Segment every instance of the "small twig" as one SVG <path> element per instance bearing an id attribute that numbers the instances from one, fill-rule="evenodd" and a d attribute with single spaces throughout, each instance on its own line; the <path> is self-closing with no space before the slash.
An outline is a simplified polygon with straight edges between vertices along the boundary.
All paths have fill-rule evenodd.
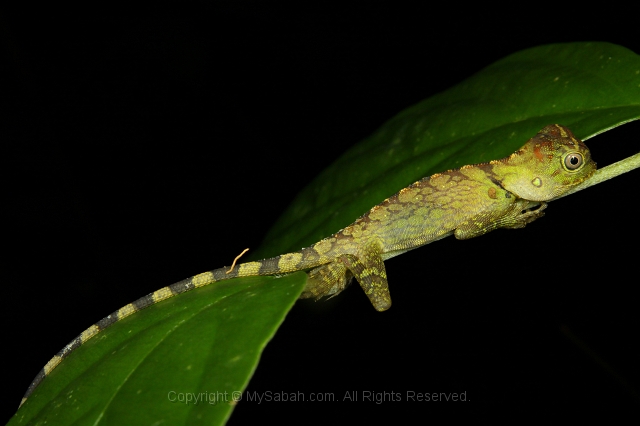
<path id="1" fill-rule="evenodd" d="M 226 270 L 226 274 L 228 274 L 232 272 L 235 266 L 237 261 L 250 249 L 248 248 L 246 248 L 234 259 L 230 268 L 227 272 Z"/>

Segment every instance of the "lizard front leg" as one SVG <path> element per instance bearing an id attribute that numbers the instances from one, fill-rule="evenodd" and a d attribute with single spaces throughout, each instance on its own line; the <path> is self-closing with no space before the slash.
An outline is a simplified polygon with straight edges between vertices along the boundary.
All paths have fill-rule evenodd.
<path id="1" fill-rule="evenodd" d="M 461 224 L 456 228 L 454 234 L 457 239 L 468 239 L 483 235 L 496 229 L 501 228 L 517 229 L 523 227 L 544 215 L 547 204 L 543 202 L 538 207 L 534 209 L 538 203 L 523 199 L 519 199 L 514 202 L 507 205 L 504 209 L 500 210 L 495 209 L 480 213 L 472 217 Z"/>
<path id="2" fill-rule="evenodd" d="M 516 229 L 525 227 L 529 223 L 530 223 L 543 216 L 544 216 L 544 211 L 547 207 L 547 203 L 543 202 L 539 203 L 526 201 L 529 203 L 529 206 L 523 208 L 520 212 L 513 220 L 511 225 L 506 224 L 501 227 L 505 228 Z"/>

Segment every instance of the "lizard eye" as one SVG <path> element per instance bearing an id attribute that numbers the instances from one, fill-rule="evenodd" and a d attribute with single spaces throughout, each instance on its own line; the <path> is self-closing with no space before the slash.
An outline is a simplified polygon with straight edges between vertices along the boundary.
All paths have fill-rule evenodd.
<path id="1" fill-rule="evenodd" d="M 570 153 L 565 156 L 564 160 L 564 164 L 567 170 L 573 171 L 579 168 L 583 165 L 584 160 L 582 154 L 578 153 Z"/>

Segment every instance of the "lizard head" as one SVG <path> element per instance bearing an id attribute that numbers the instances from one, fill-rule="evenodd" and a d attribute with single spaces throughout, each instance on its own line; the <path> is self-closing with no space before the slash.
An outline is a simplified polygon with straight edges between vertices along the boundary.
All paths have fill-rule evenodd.
<path id="1" fill-rule="evenodd" d="M 505 189 L 521 198 L 533 201 L 547 201 L 564 193 L 592 176 L 596 169 L 596 164 L 591 158 L 590 151 L 584 143 L 576 138 L 568 128 L 558 124 L 553 124 L 545 127 L 520 149 L 510 156 L 491 163 L 500 165 L 496 171 L 498 176 L 502 177 L 501 184 Z"/>

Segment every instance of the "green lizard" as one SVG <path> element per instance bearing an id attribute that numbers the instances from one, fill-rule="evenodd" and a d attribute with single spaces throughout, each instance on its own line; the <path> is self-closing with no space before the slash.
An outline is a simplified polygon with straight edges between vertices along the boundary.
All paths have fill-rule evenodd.
<path id="1" fill-rule="evenodd" d="M 458 239 L 467 239 L 479 236 L 499 228 L 520 228 L 542 216 L 548 200 L 562 194 L 591 176 L 596 171 L 596 164 L 591 160 L 588 148 L 565 127 L 556 124 L 545 127 L 516 152 L 505 158 L 435 174 L 414 183 L 377 205 L 350 225 L 329 237 L 299 251 L 264 260 L 233 265 L 200 274 L 160 289 L 121 308 L 85 330 L 52 358 L 38 374 L 26 392 L 21 405 L 44 378 L 71 352 L 108 326 L 144 308 L 181 293 L 216 282 L 237 277 L 283 274 L 303 270 L 308 271 L 309 278 L 301 298 L 318 298 L 335 295 L 343 291 L 355 276 L 376 310 L 385 312 L 391 305 L 384 260 L 453 234 Z"/>

